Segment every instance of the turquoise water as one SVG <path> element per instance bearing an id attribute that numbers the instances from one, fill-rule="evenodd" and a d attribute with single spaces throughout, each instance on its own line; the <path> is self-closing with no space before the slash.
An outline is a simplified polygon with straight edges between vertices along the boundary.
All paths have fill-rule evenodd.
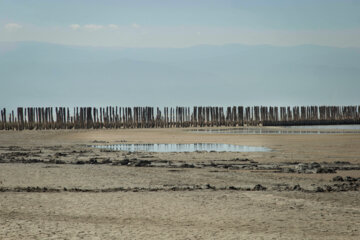
<path id="1" fill-rule="evenodd" d="M 94 145 L 93 147 L 118 151 L 141 152 L 143 151 L 148 152 L 189 152 L 204 151 L 211 152 L 209 151 L 221 152 L 225 151 L 226 152 L 266 152 L 271 151 L 271 149 L 263 147 L 250 146 L 246 146 L 226 144 L 218 144 L 198 143 L 193 144 L 127 144 L 105 145 Z"/>

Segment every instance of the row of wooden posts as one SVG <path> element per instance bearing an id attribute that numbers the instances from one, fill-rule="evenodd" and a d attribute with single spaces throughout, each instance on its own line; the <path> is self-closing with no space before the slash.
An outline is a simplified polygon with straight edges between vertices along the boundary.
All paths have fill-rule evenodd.
<path id="1" fill-rule="evenodd" d="M 98 108 L 92 107 L 77 107 L 73 108 L 57 107 L 30 107 L 26 108 L 20 107 L 15 111 L 8 112 L 4 107 L 1 111 L 0 126 L 0 130 L 48 129 L 79 129 L 102 128 L 159 128 L 182 127 L 228 126 L 241 126 L 248 125 L 252 126 L 261 125 L 265 126 L 296 125 L 342 124 L 360 124 L 360 106 L 314 106 L 274 107 L 259 106 L 249 107 L 238 106 L 228 107 L 201 107 L 197 106 L 193 107 L 166 107 L 162 109 L 158 107 L 112 107 L 111 106 Z"/>

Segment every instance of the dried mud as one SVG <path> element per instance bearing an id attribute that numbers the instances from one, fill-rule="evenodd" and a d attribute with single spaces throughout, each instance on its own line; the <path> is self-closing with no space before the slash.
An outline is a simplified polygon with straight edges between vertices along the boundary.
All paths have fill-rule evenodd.
<path id="1" fill-rule="evenodd" d="M 0 229 L 0 239 L 36 239 L 40 238 L 57 239 L 187 239 L 355 239 L 359 238 L 360 200 L 360 134 L 309 136 L 265 136 L 202 134 L 192 133 L 179 129 L 133 130 L 30 131 L 14 132 L 0 131 L 0 224 L 5 227 Z M 224 143 L 270 147 L 273 152 L 259 153 L 198 152 L 190 153 L 171 153 L 125 152 L 91 148 L 95 144 L 115 144 L 120 142 L 137 143 Z"/>

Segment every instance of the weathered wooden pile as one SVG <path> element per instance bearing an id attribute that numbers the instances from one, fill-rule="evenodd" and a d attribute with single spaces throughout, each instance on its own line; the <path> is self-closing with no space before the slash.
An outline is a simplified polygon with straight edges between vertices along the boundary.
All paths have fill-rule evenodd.
<path id="1" fill-rule="evenodd" d="M 190 107 L 166 107 L 162 109 L 158 107 L 112 107 L 111 106 L 98 108 L 92 107 L 76 107 L 71 109 L 63 107 L 31 107 L 25 108 L 19 107 L 16 112 L 12 111 L 8 113 L 5 108 L 1 110 L 0 126 L 0 130 L 48 129 L 79 129 L 102 128 L 160 128 L 183 127 L 226 126 L 262 125 L 264 126 L 297 125 L 347 124 L 360 124 L 360 106 L 316 106 L 272 107 L 260 106 L 248 107 L 238 106 L 223 108 L 225 107 L 202 107 L 196 106 L 191 109 Z"/>

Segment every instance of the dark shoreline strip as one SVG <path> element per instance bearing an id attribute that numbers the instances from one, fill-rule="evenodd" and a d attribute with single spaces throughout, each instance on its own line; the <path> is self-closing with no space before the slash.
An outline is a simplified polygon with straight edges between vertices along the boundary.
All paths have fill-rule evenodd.
<path id="1" fill-rule="evenodd" d="M 245 187 L 236 187 L 232 186 L 220 187 L 216 187 L 209 184 L 204 185 L 182 186 L 177 186 L 154 188 L 144 188 L 140 187 L 128 188 L 119 187 L 115 188 L 95 189 L 69 188 L 58 188 L 36 187 L 18 187 L 12 188 L 4 187 L 0 187 L 0 192 L 24 192 L 47 193 L 74 192 L 97 193 L 122 192 L 155 192 L 194 191 L 202 191 L 206 190 L 217 191 L 276 191 L 280 192 L 284 191 L 286 192 L 297 191 L 307 193 L 343 192 L 352 191 L 360 191 L 360 186 L 357 184 L 347 184 L 343 183 L 343 184 L 326 185 L 322 187 L 318 186 L 313 190 L 309 190 L 301 188 L 300 185 L 295 185 L 292 187 L 273 187 L 269 189 L 259 184 L 255 185 L 253 188 Z"/>
<path id="2" fill-rule="evenodd" d="M 47 129 L 92 129 L 115 128 L 164 128 L 187 127 L 197 127 L 242 126 L 246 125 L 251 126 L 284 126 L 307 125 L 326 125 L 349 124 L 360 124 L 360 106 L 353 106 L 280 106 L 259 106 L 247 107 L 241 106 L 223 107 L 205 106 L 183 107 L 179 106 L 175 107 L 165 107 L 161 109 L 158 107 L 128 107 L 110 106 L 97 108 L 95 107 L 75 107 L 71 109 L 67 107 L 18 107 L 16 111 L 8 111 L 4 108 L 0 110 L 0 130 L 15 130 L 34 129 L 38 130 Z"/>

